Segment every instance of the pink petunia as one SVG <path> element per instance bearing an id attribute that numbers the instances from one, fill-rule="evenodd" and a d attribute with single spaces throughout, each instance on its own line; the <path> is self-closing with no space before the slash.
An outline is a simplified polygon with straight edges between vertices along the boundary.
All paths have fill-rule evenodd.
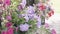
<path id="1" fill-rule="evenodd" d="M 10 1 L 12 0 L 4 0 L 4 4 L 6 5 L 10 5 L 12 3 Z"/>
<path id="2" fill-rule="evenodd" d="M 1 32 L 1 34 L 14 34 L 14 29 L 10 27 L 9 29 L 8 27 L 8 29 Z"/>
<path id="3" fill-rule="evenodd" d="M 6 18 L 8 20 L 12 20 L 11 16 L 9 15 L 7 15 Z"/>
<path id="4" fill-rule="evenodd" d="M 55 29 L 52 29 L 51 34 L 56 34 L 56 33 Z"/>
<path id="5" fill-rule="evenodd" d="M 48 14 L 50 18 L 52 15 L 54 15 L 54 11 L 52 9 Z"/>
<path id="6" fill-rule="evenodd" d="M 7 33 L 8 34 L 14 34 L 14 28 L 10 28 L 12 27 L 8 28 Z"/>
<path id="7" fill-rule="evenodd" d="M 16 27 L 16 31 L 18 31 L 18 27 Z"/>
<path id="8" fill-rule="evenodd" d="M 2 34 L 7 34 L 7 30 L 6 32 L 5 30 L 0 33 Z"/>
<path id="9" fill-rule="evenodd" d="M 46 27 L 44 28 L 46 28 L 50 27 L 49 26 L 48 22 L 47 24 L 46 22 L 44 26 Z"/>
<path id="10" fill-rule="evenodd" d="M 38 5 L 39 10 L 43 11 L 44 10 L 46 9 L 46 6 L 41 3 L 39 4 Z"/>

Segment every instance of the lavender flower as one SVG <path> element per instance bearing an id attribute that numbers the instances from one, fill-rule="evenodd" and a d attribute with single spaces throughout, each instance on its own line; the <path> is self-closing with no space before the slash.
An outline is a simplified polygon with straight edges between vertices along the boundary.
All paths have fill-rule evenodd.
<path id="1" fill-rule="evenodd" d="M 18 9 L 21 10 L 23 9 L 21 4 L 20 6 L 19 4 Z"/>
<path id="2" fill-rule="evenodd" d="M 41 19 L 38 15 L 37 20 L 37 27 L 40 28 L 41 26 Z"/>
<path id="3" fill-rule="evenodd" d="M 22 14 L 23 18 L 26 14 Z"/>
<path id="4" fill-rule="evenodd" d="M 24 8 L 26 4 L 26 0 L 22 0 L 22 4 L 21 2 L 22 8 Z"/>
<path id="5" fill-rule="evenodd" d="M 27 14 L 24 18 L 25 18 L 26 22 L 28 22 L 29 18 Z"/>
<path id="6" fill-rule="evenodd" d="M 32 19 L 34 16 L 34 14 L 28 14 L 29 19 Z"/>
<path id="7" fill-rule="evenodd" d="M 33 7 L 34 6 L 29 6 L 27 11 L 25 11 L 29 14 L 34 14 L 34 10 L 35 11 Z"/>
<path id="8" fill-rule="evenodd" d="M 37 28 L 40 28 L 41 26 L 41 22 L 37 22 Z"/>
<path id="9" fill-rule="evenodd" d="M 38 23 L 39 22 L 41 22 L 41 19 L 39 15 L 37 18 Z"/>
<path id="10" fill-rule="evenodd" d="M 35 20 L 36 18 L 38 22 L 41 22 L 41 17 L 40 16 L 35 14 L 34 16 Z"/>
<path id="11" fill-rule="evenodd" d="M 20 30 L 23 31 L 28 31 L 29 27 L 30 26 L 26 23 L 24 24 L 20 24 Z"/>

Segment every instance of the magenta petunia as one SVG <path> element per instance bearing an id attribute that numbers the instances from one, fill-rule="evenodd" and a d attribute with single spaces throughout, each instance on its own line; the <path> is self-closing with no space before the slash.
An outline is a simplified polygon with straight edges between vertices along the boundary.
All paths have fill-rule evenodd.
<path id="1" fill-rule="evenodd" d="M 1 34 L 7 34 L 7 31 L 2 31 Z"/>
<path id="2" fill-rule="evenodd" d="M 12 27 L 8 28 L 7 33 L 8 34 L 14 34 L 14 28 L 10 28 Z"/>
<path id="3" fill-rule="evenodd" d="M 5 25 L 7 27 L 9 27 L 13 24 L 11 22 L 7 22 Z"/>
<path id="4" fill-rule="evenodd" d="M 14 28 L 10 28 L 12 27 L 8 28 L 8 29 L 1 32 L 1 34 L 14 34 Z"/>
<path id="5" fill-rule="evenodd" d="M 6 5 L 10 5 L 11 4 L 11 0 L 4 0 L 4 4 Z"/>

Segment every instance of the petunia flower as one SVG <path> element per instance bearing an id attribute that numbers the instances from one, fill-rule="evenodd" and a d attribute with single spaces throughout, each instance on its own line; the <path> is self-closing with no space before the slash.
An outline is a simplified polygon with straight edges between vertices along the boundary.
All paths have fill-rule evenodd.
<path id="1" fill-rule="evenodd" d="M 52 29 L 51 34 L 56 34 L 56 33 L 55 29 Z"/>
<path id="2" fill-rule="evenodd" d="M 7 31 L 2 31 L 1 34 L 7 34 Z"/>
<path id="3" fill-rule="evenodd" d="M 29 14 L 34 14 L 34 10 L 35 11 L 33 7 L 34 6 L 28 6 L 28 10 L 26 12 Z"/>
<path id="4" fill-rule="evenodd" d="M 8 20 L 12 20 L 12 17 L 9 15 L 7 15 L 6 18 Z"/>
<path id="5" fill-rule="evenodd" d="M 37 22 L 37 28 L 40 28 L 41 26 L 41 22 Z"/>
<path id="6" fill-rule="evenodd" d="M 39 9 L 40 10 L 42 11 L 46 9 L 46 6 L 41 3 L 40 4 L 38 7 Z"/>
<path id="7" fill-rule="evenodd" d="M 9 29 L 8 27 L 7 34 L 14 34 L 14 28 L 10 27 Z"/>
<path id="8" fill-rule="evenodd" d="M 46 22 L 44 26 L 46 27 L 44 28 L 46 28 L 50 27 L 49 26 L 48 22 L 47 24 Z"/>
<path id="9" fill-rule="evenodd" d="M 30 26 L 26 23 L 24 24 L 20 24 L 20 30 L 23 31 L 28 31 L 29 27 Z"/>
<path id="10" fill-rule="evenodd" d="M 6 5 L 10 5 L 11 4 L 11 0 L 4 0 L 4 4 Z"/>
<path id="11" fill-rule="evenodd" d="M 22 4 L 21 6 L 20 4 L 18 7 L 19 10 L 22 10 L 23 8 Z"/>
<path id="12" fill-rule="evenodd" d="M 48 14 L 50 18 L 52 15 L 54 15 L 54 11 L 52 9 Z"/>
<path id="13" fill-rule="evenodd" d="M 4 1 L 0 0 L 0 4 L 3 4 L 3 2 Z"/>
<path id="14" fill-rule="evenodd" d="M 26 21 L 27 23 L 29 19 L 28 15 L 25 15 L 24 17 Z"/>
<path id="15" fill-rule="evenodd" d="M 23 9 L 26 5 L 26 0 L 22 0 L 21 5 Z"/>
<path id="16" fill-rule="evenodd" d="M 7 27 L 9 27 L 13 24 L 11 22 L 7 22 L 5 25 Z"/>
<path id="17" fill-rule="evenodd" d="M 34 16 L 34 14 L 28 14 L 29 19 L 32 19 Z"/>

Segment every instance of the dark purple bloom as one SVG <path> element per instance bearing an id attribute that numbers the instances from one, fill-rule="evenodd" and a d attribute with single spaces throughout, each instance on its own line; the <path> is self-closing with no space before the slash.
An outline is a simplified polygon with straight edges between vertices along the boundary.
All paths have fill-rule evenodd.
<path id="1" fill-rule="evenodd" d="M 26 23 L 24 24 L 20 24 L 20 30 L 23 31 L 28 31 L 29 27 L 30 26 Z"/>
<path id="2" fill-rule="evenodd" d="M 9 27 L 13 24 L 11 22 L 7 22 L 5 25 L 7 27 Z"/>

